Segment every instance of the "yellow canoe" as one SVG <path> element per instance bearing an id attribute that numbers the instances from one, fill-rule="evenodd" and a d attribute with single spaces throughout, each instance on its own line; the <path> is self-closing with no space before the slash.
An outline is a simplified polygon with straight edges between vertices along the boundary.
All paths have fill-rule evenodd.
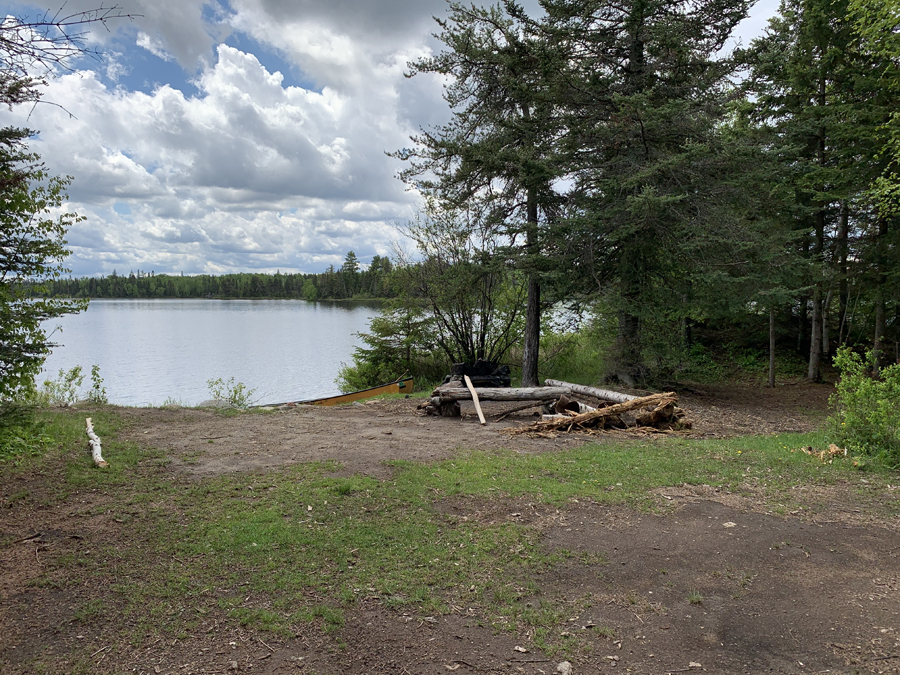
<path id="1" fill-rule="evenodd" d="M 412 378 L 407 378 L 375 387 L 354 392 L 315 399 L 278 404 L 270 404 L 270 406 L 289 405 L 313 405 L 330 406 L 349 403 L 360 400 L 366 399 L 385 394 L 396 393 L 412 393 L 414 384 Z"/>

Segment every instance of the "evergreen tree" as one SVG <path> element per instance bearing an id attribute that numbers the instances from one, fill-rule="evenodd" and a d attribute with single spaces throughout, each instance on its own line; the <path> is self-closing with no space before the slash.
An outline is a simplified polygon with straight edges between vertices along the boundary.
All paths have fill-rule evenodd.
<path id="1" fill-rule="evenodd" d="M 537 385 L 538 348 L 540 335 L 541 284 L 546 258 L 547 231 L 556 219 L 560 199 L 552 187 L 560 171 L 554 160 L 554 118 L 557 106 L 547 97 L 547 72 L 553 68 L 553 55 L 534 32 L 518 6 L 510 0 L 503 0 L 498 6 L 486 8 L 450 3 L 449 18 L 438 21 L 442 31 L 437 37 L 447 47 L 441 54 L 412 63 L 412 74 L 435 73 L 448 79 L 444 97 L 454 113 L 451 122 L 414 138 L 417 148 L 396 153 L 411 164 L 400 176 L 425 194 L 442 202 L 447 210 L 481 211 L 474 221 L 494 227 L 509 243 L 505 253 L 528 278 L 522 374 L 523 386 Z"/>
<path id="2" fill-rule="evenodd" d="M 543 0 L 546 18 L 540 25 L 560 65 L 553 79 L 553 96 L 563 106 L 565 133 L 559 138 L 566 172 L 574 181 L 572 222 L 576 227 L 583 263 L 574 268 L 594 279 L 618 312 L 618 333 L 611 375 L 630 385 L 645 377 L 646 322 L 658 320 L 680 304 L 686 311 L 691 305 L 691 271 L 696 263 L 693 250 L 714 222 L 723 220 L 722 174 L 730 158 L 718 129 L 724 118 L 734 64 L 719 55 L 735 25 L 747 14 L 748 0 L 626 0 L 616 3 L 603 0 Z"/>
<path id="3" fill-rule="evenodd" d="M 865 197 L 884 170 L 885 123 L 890 119 L 895 99 L 887 94 L 881 79 L 893 66 L 864 46 L 849 16 L 847 0 L 784 0 L 765 36 L 755 41 L 746 56 L 751 66 L 747 89 L 756 99 L 756 120 L 772 131 L 771 151 L 782 165 L 781 178 L 794 190 L 794 207 L 789 214 L 808 260 L 806 284 L 811 292 L 799 299 L 801 330 L 810 306 L 808 380 L 817 381 L 821 376 L 822 356 L 829 351 L 828 313 L 831 299 L 838 292 L 838 325 L 843 328 L 849 303 L 848 259 L 869 260 L 876 316 L 875 341 L 882 335 L 885 285 L 883 243 L 887 238 L 887 219 L 874 213 L 872 201 Z M 849 249 L 854 239 L 859 245 L 855 252 Z"/>

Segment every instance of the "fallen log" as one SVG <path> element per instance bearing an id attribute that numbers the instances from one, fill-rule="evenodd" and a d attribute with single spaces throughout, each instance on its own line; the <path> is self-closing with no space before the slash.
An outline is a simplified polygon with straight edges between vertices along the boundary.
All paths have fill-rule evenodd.
<path id="1" fill-rule="evenodd" d="M 518 401 L 556 399 L 568 393 L 568 387 L 535 387 L 533 388 L 480 388 L 477 392 L 480 400 L 503 401 Z M 438 398 L 442 401 L 447 400 L 472 400 L 472 395 L 467 388 L 451 388 L 439 387 L 432 392 L 432 398 Z"/>
<path id="2" fill-rule="evenodd" d="M 653 407 L 651 415 L 663 412 L 669 409 L 673 411 L 679 397 L 673 392 L 668 392 L 633 399 L 629 401 L 568 417 L 543 421 L 538 421 L 526 426 L 507 430 L 512 434 L 525 434 L 561 430 L 571 431 L 574 427 L 587 427 L 604 426 L 606 421 L 618 420 L 620 414 L 632 410 Z"/>
<path id="3" fill-rule="evenodd" d="M 569 389 L 574 393 L 592 397 L 597 399 L 619 403 L 625 403 L 640 397 L 607 390 L 550 379 L 546 379 L 545 385 L 556 387 L 564 387 Z"/>
<path id="4" fill-rule="evenodd" d="M 94 431 L 91 418 L 86 418 L 86 432 L 89 440 L 88 442 L 92 452 L 93 460 L 98 467 L 107 467 L 110 465 L 102 458 L 101 445 L 101 441 Z"/>

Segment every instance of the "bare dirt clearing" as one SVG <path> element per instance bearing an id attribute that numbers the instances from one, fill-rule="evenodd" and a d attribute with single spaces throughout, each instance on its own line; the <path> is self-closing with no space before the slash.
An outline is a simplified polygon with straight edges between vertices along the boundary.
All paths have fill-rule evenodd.
<path id="1" fill-rule="evenodd" d="M 900 489 L 886 482 L 862 481 L 854 484 L 806 485 L 796 490 L 794 513 L 777 514 L 750 489 L 737 496 L 701 486 L 675 486 L 657 491 L 661 512 L 655 515 L 583 501 L 557 508 L 515 499 L 440 499 L 434 506 L 448 528 L 462 522 L 523 524 L 540 532 L 546 546 L 576 554 L 522 585 L 537 590 L 522 599 L 526 607 L 558 606 L 569 613 L 553 629 L 565 645 L 575 673 L 811 673 L 900 672 Z M 167 614 L 147 616 L 141 626 L 121 625 L 116 569 L 101 579 L 91 573 L 91 556 L 106 548 L 140 551 L 146 543 L 132 534 L 128 512 L 106 508 L 123 497 L 115 491 L 73 491 L 61 497 L 47 492 L 48 477 L 26 472 L 0 481 L 0 672 L 7 673 L 322 673 L 555 673 L 563 657 L 538 650 L 533 629 L 518 634 L 491 626 L 475 608 L 459 605 L 446 615 L 431 616 L 408 609 L 392 609 L 374 593 L 345 609 L 346 624 L 327 634 L 322 622 L 302 625 L 292 636 L 245 627 L 221 610 L 192 606 L 193 629 L 173 637 L 165 633 Z M 164 453 L 164 461 L 150 460 L 140 469 L 178 485 L 225 473 L 250 472 L 259 475 L 295 463 L 335 460 L 343 473 L 390 477 L 390 460 L 433 461 L 452 456 L 456 448 L 505 448 L 524 453 L 554 452 L 601 439 L 562 435 L 550 440 L 498 435 L 497 427 L 530 419 L 524 416 L 483 428 L 469 416 L 461 420 L 417 417 L 413 400 L 394 400 L 336 409 L 300 408 L 287 412 L 233 416 L 193 410 L 122 409 L 127 426 L 119 435 Z M 705 387 L 703 394 L 681 395 L 699 437 L 809 430 L 821 421 L 829 387 L 798 385 L 774 389 Z M 241 581 L 224 581 L 210 595 L 238 595 L 247 607 L 267 608 L 272 600 L 242 590 Z M 160 560 L 175 569 L 184 561 Z"/>
<path id="2" fill-rule="evenodd" d="M 390 472 L 386 460 L 432 461 L 449 457 L 456 448 L 491 449 L 500 447 L 525 452 L 539 452 L 581 445 L 592 438 L 562 433 L 555 438 L 528 439 L 497 434 L 498 429 L 537 419 L 532 412 L 515 413 L 501 422 L 482 427 L 477 422 L 471 401 L 462 402 L 463 419 L 428 417 L 415 414 L 417 399 L 398 399 L 335 407 L 300 406 L 287 411 L 225 417 L 206 410 L 130 408 L 121 412 L 132 424 L 124 437 L 166 451 L 176 469 L 202 477 L 237 471 L 255 471 L 302 462 L 332 460 L 340 462 L 347 473 L 387 476 Z M 773 390 L 760 387 L 703 387 L 703 391 L 681 395 L 681 404 L 695 423 L 693 438 L 812 430 L 822 420 L 831 386 L 800 384 L 778 387 Z M 484 401 L 483 408 L 489 421 L 517 405 Z"/>

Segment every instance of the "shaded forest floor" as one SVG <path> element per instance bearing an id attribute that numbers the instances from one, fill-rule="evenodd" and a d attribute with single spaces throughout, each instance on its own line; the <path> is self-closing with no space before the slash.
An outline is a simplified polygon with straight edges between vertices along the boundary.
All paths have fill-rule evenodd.
<path id="1" fill-rule="evenodd" d="M 696 429 L 688 436 L 508 437 L 497 429 L 533 420 L 525 412 L 482 428 L 465 407 L 463 420 L 417 417 L 414 400 L 389 400 L 333 409 L 302 407 L 283 413 L 225 415 L 213 411 L 105 408 L 58 413 L 73 424 L 72 440 L 41 458 L 2 468 L 0 500 L 0 673 L 521 673 L 546 675 L 568 660 L 574 673 L 727 673 L 900 672 L 900 475 L 855 470 L 848 459 L 825 464 L 796 450 L 817 441 L 831 387 L 798 383 L 770 390 L 752 385 L 718 385 L 681 393 Z M 112 469 L 94 469 L 77 428 L 91 414 Z M 489 419 L 504 410 L 497 404 L 486 405 Z"/>

